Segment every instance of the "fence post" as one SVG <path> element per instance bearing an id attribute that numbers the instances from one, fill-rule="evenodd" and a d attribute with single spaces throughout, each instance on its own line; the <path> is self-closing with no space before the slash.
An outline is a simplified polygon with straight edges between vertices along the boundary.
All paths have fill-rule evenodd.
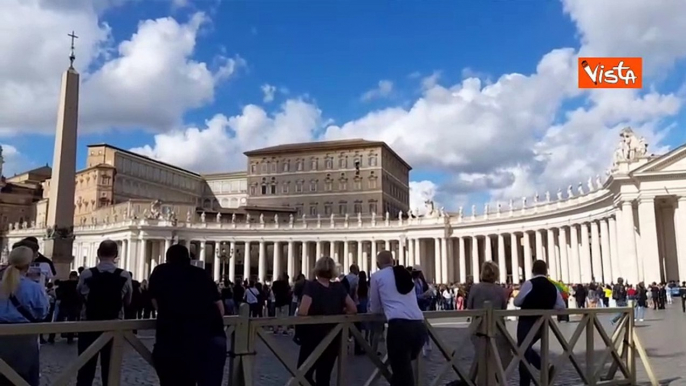
<path id="1" fill-rule="evenodd" d="M 474 350 L 476 369 L 475 378 L 471 380 L 478 385 L 495 385 L 494 373 L 491 368 L 492 355 L 497 355 L 497 353 L 492 353 L 491 344 L 491 339 L 493 339 L 496 328 L 495 320 L 493 314 L 493 304 L 489 301 L 485 301 L 482 309 L 483 313 L 482 316 L 473 318 L 472 323 L 477 323 L 477 318 L 481 318 L 479 323 L 475 332 L 476 337 Z"/>
<path id="2" fill-rule="evenodd" d="M 249 307 L 247 303 L 242 303 L 239 308 L 239 315 L 240 321 L 236 324 L 232 341 L 231 350 L 229 353 L 230 362 L 229 369 L 229 384 L 233 385 L 248 386 L 252 386 L 253 365 L 254 365 L 253 353 L 251 351 L 252 332 L 249 317 Z"/>
<path id="3" fill-rule="evenodd" d="M 629 300 L 629 306 L 631 310 L 628 317 L 626 328 L 626 334 L 624 342 L 627 364 L 630 375 L 630 384 L 636 384 L 637 380 L 636 367 L 636 355 L 634 338 L 635 328 L 635 318 L 636 313 L 634 300 Z"/>

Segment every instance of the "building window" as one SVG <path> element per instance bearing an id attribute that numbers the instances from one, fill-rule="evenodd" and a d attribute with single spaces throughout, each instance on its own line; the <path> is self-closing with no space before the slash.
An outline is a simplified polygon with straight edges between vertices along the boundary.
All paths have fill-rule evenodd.
<path id="1" fill-rule="evenodd" d="M 283 172 L 289 172 L 290 166 L 290 161 L 285 161 L 282 168 Z"/>
<path id="2" fill-rule="evenodd" d="M 343 215 L 347 214 L 347 202 L 339 202 L 339 214 Z"/>
<path id="3" fill-rule="evenodd" d="M 328 203 L 324 205 L 324 213 L 326 216 L 330 216 L 332 213 L 332 205 L 329 203 Z"/>
<path id="4" fill-rule="evenodd" d="M 332 169 L 333 167 L 333 159 L 331 157 L 327 157 L 325 160 L 325 168 L 328 169 Z"/>
<path id="5" fill-rule="evenodd" d="M 358 178 L 356 178 L 354 182 L 354 189 L 357 190 L 362 190 L 362 180 Z"/>
<path id="6" fill-rule="evenodd" d="M 339 189 L 337 190 L 343 191 L 347 191 L 347 181 L 346 179 L 342 179 L 340 180 L 339 181 L 338 187 Z"/>
<path id="7" fill-rule="evenodd" d="M 374 167 L 377 166 L 377 160 L 376 156 L 369 156 L 368 160 L 368 164 L 370 167 Z"/>
<path id="8" fill-rule="evenodd" d="M 310 192 L 316 192 L 317 190 L 317 182 L 316 180 L 312 180 L 310 183 Z"/>
<path id="9" fill-rule="evenodd" d="M 377 211 L 377 203 L 375 202 L 371 202 L 373 203 L 369 203 L 369 212 L 372 213 L 376 213 Z"/>
<path id="10" fill-rule="evenodd" d="M 355 202 L 354 205 L 354 212 L 355 214 L 362 213 L 362 204 L 359 202 Z"/>
<path id="11" fill-rule="evenodd" d="M 347 167 L 347 156 L 339 158 L 339 168 L 344 169 L 348 168 Z"/>
<path id="12" fill-rule="evenodd" d="M 302 193 L 303 189 L 303 181 L 297 181 L 296 183 L 296 187 L 295 189 L 296 193 Z"/>
<path id="13" fill-rule="evenodd" d="M 263 162 L 262 165 L 262 169 L 261 167 L 262 172 L 267 172 L 268 170 L 268 162 Z"/>
<path id="14" fill-rule="evenodd" d="M 296 163 L 296 170 L 298 171 L 302 171 L 303 169 L 303 161 L 301 160 L 297 160 Z"/>
<path id="15" fill-rule="evenodd" d="M 325 191 L 332 191 L 333 187 L 333 182 L 329 180 L 328 179 L 325 183 Z"/>
<path id="16" fill-rule="evenodd" d="M 251 173 L 253 173 L 253 174 L 257 172 L 257 166 L 256 164 L 252 164 L 251 167 Z"/>
<path id="17" fill-rule="evenodd" d="M 273 182 L 270 186 L 270 194 L 275 195 L 276 193 L 277 187 L 276 189 L 276 184 L 274 183 Z"/>
<path id="18" fill-rule="evenodd" d="M 316 158 L 312 158 L 311 161 L 311 170 L 317 170 L 318 168 L 318 159 Z"/>
<path id="19" fill-rule="evenodd" d="M 302 216 L 304 212 L 303 209 L 303 204 L 296 204 L 296 215 L 300 217 L 301 216 Z"/>
<path id="20" fill-rule="evenodd" d="M 375 177 L 371 177 L 369 181 L 369 189 L 377 189 L 377 178 Z"/>
<path id="21" fill-rule="evenodd" d="M 286 193 L 285 194 L 289 193 L 289 187 L 288 183 L 284 183 L 282 186 L 282 193 Z"/>
<path id="22" fill-rule="evenodd" d="M 255 185 L 251 185 L 250 188 L 250 195 L 256 195 L 256 187 Z"/>
<path id="23" fill-rule="evenodd" d="M 315 205 L 310 205 L 309 210 L 309 214 L 312 216 L 317 216 L 317 206 Z"/>
<path id="24" fill-rule="evenodd" d="M 271 163 L 271 171 L 272 173 L 276 173 L 277 171 L 277 166 L 278 166 L 276 161 L 275 161 Z"/>
<path id="25" fill-rule="evenodd" d="M 262 184 L 261 187 L 261 193 L 262 195 L 266 195 L 267 193 L 267 186 L 266 184 Z"/>

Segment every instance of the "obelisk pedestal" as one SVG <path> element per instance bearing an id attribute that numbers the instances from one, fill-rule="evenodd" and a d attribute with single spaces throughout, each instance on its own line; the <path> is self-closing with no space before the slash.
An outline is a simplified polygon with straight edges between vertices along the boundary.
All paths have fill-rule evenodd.
<path id="1" fill-rule="evenodd" d="M 72 251 L 74 238 L 73 229 L 75 185 L 78 114 L 79 96 L 79 75 L 71 65 L 68 70 L 63 74 L 55 138 L 55 146 L 49 195 L 47 219 L 47 229 L 44 246 L 44 254 L 52 259 L 59 279 L 68 277 L 70 265 L 74 258 Z"/>

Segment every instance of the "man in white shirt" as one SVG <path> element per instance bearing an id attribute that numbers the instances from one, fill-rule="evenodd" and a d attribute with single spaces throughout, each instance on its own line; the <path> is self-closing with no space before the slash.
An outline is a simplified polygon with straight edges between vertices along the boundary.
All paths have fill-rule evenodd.
<path id="1" fill-rule="evenodd" d="M 377 266 L 379 270 L 370 277 L 370 295 L 369 308 L 371 313 L 384 313 L 388 322 L 388 328 L 386 341 L 388 356 L 392 372 L 391 386 L 414 386 L 414 379 L 412 361 L 416 360 L 427 338 L 427 332 L 424 322 L 424 317 L 417 303 L 412 277 L 409 271 L 401 266 L 393 266 L 393 258 L 390 251 L 381 251 L 377 256 Z"/>

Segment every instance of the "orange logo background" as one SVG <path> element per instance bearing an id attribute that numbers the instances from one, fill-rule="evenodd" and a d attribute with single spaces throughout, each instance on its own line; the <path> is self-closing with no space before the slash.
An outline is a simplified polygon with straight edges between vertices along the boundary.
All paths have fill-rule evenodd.
<path id="1" fill-rule="evenodd" d="M 638 57 L 632 57 L 620 58 L 608 57 L 604 58 L 598 57 L 578 57 L 578 87 L 584 89 L 638 89 L 642 88 L 642 58 Z"/>

